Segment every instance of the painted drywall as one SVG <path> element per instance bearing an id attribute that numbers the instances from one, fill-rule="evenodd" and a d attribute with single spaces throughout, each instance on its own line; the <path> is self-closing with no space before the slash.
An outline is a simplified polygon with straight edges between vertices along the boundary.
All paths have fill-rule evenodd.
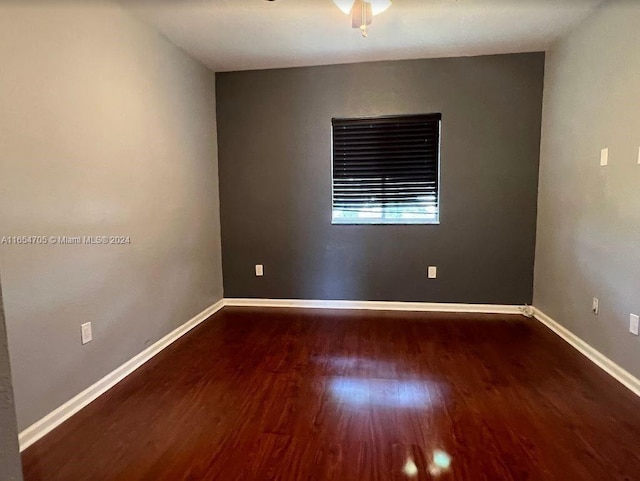
<path id="1" fill-rule="evenodd" d="M 2 298 L 2 290 L 0 285 L 0 479 L 7 481 L 22 481 L 22 470 L 18 442 L 17 424 L 13 393 L 11 371 Z"/>
<path id="2" fill-rule="evenodd" d="M 640 376 L 640 339 L 629 333 L 629 313 L 640 314 L 640 171 L 639 158 L 640 136 L 640 38 L 640 3 L 615 1 L 607 3 L 569 35 L 553 47 L 547 56 L 545 80 L 538 216 L 538 239 L 536 251 L 534 305 L 636 376 Z M 600 160 L 602 148 L 609 148 L 609 165 L 601 168 Z M 596 317 L 591 311 L 593 296 L 600 299 L 600 313 Z"/>
<path id="3" fill-rule="evenodd" d="M 21 245 L 0 244 L 0 265 L 3 275 L 6 316 L 19 427 L 21 431 L 222 297 L 218 193 L 214 74 L 116 4 L 93 2 L 44 2 L 2 3 L 0 16 L 0 236 L 43 236 L 49 243 Z M 121 245 L 53 245 L 56 236 L 127 236 L 131 243 Z M 89 321 L 93 324 L 93 341 L 83 347 L 80 342 L 80 324 Z"/>
<path id="4" fill-rule="evenodd" d="M 224 285 L 226 297 L 379 300 L 514 304 L 531 303 L 535 241 L 535 226 L 544 61 L 544 53 L 372 63 L 216 74 Z M 357 226 L 331 225 L 331 118 L 442 112 L 441 183 L 441 225 L 397 225 Z M 437 280 L 426 279 L 429 264 L 439 267 Z M 264 277 L 254 277 L 254 264 L 264 264 Z"/>

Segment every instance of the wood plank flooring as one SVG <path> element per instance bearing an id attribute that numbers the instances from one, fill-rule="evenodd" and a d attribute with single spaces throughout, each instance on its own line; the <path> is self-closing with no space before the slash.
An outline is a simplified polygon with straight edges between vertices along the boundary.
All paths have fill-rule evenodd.
<path id="1" fill-rule="evenodd" d="M 535 321 L 516 316 L 499 316 L 380 312 L 225 308 L 22 454 L 26 481 L 191 481 L 395 480 L 533 481 L 544 480 L 575 481 L 640 480 L 640 400 Z"/>

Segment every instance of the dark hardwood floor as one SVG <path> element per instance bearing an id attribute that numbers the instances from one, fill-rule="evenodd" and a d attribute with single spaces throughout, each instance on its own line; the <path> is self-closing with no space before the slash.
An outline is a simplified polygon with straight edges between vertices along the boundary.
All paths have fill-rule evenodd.
<path id="1" fill-rule="evenodd" d="M 535 321 L 516 316 L 502 316 L 377 312 L 225 308 L 22 454 L 26 481 L 63 481 L 330 480 L 334 481 L 407 480 L 523 481 L 640 480 L 640 400 Z"/>

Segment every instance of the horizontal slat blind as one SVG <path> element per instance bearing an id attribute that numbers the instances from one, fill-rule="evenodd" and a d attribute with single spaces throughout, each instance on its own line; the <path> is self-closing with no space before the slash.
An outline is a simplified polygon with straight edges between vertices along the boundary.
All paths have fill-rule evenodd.
<path id="1" fill-rule="evenodd" d="M 439 142 L 441 113 L 368 119 L 333 119 L 333 208 L 344 213 L 353 212 L 364 212 L 373 210 L 401 212 L 404 217 L 410 217 L 412 213 L 418 216 L 437 213 L 438 206 L 439 154 Z"/>

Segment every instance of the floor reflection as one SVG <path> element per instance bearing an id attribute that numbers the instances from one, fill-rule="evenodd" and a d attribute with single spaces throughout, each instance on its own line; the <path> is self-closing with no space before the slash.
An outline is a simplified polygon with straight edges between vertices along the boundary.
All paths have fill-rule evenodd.
<path id="1" fill-rule="evenodd" d="M 413 477 L 417 476 L 418 472 L 418 470 L 417 466 L 412 458 L 408 458 L 402 470 L 405 475 L 409 477 Z"/>
<path id="2" fill-rule="evenodd" d="M 376 379 L 353 377 L 333 377 L 330 381 L 330 389 L 333 395 L 339 402 L 346 403 L 356 406 L 375 406 L 395 408 L 424 408 L 432 406 L 437 397 L 430 395 L 430 391 L 435 392 L 438 388 L 433 382 L 419 380 L 398 380 Z"/>
<path id="3" fill-rule="evenodd" d="M 314 360 L 319 363 L 324 363 L 333 370 L 342 373 L 347 373 L 350 371 L 356 371 L 361 374 L 363 370 L 368 373 L 395 372 L 399 367 L 396 362 L 385 361 L 359 356 L 317 356 Z"/>
<path id="4" fill-rule="evenodd" d="M 432 478 L 436 478 L 443 474 L 447 473 L 450 469 L 451 463 L 451 456 L 443 450 L 438 449 L 433 451 L 432 458 L 428 465 L 428 471 Z M 402 472 L 408 477 L 416 477 L 419 473 L 418 467 L 412 457 L 408 457 L 406 462 L 402 468 Z"/>
<path id="5" fill-rule="evenodd" d="M 433 453 L 433 457 L 432 461 L 429 465 L 429 472 L 432 477 L 436 477 L 449 471 L 451 464 L 451 456 L 446 452 L 442 450 L 435 450 Z"/>

